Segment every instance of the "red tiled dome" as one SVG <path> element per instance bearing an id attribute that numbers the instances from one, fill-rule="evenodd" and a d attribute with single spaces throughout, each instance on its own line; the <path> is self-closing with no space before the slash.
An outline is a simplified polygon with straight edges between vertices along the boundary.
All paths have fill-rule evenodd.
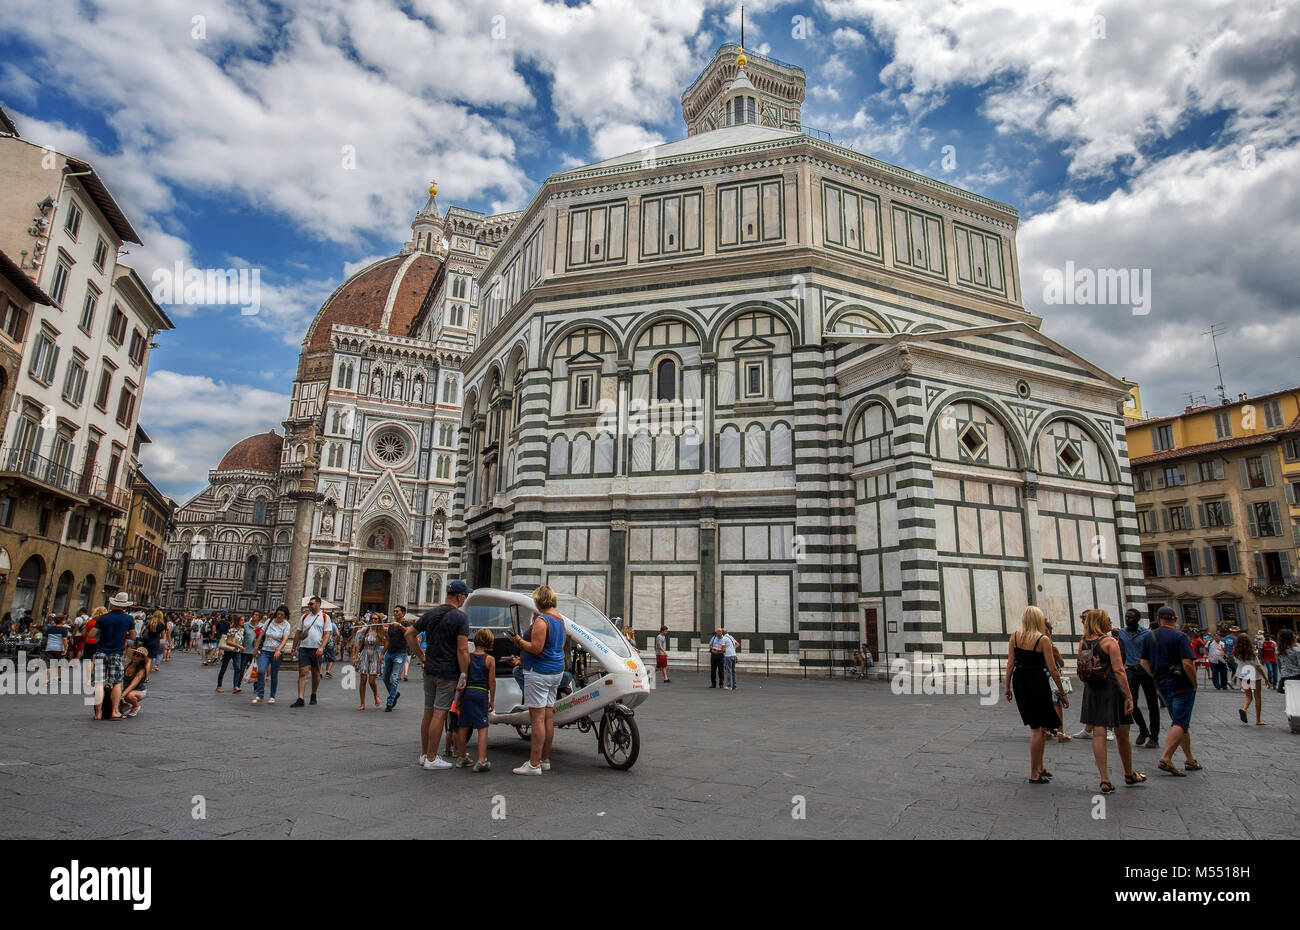
<path id="1" fill-rule="evenodd" d="M 273 431 L 249 437 L 239 442 L 228 451 L 217 467 L 217 471 L 238 470 L 250 470 L 277 473 L 280 468 L 283 437 Z"/>
<path id="2" fill-rule="evenodd" d="M 328 351 L 330 327 L 335 323 L 363 327 L 370 330 L 404 336 L 419 310 L 441 264 L 441 259 L 431 254 L 419 252 L 383 259 L 370 265 L 347 280 L 325 301 L 308 330 L 305 342 L 306 352 Z M 392 305 L 385 319 L 390 300 Z"/>

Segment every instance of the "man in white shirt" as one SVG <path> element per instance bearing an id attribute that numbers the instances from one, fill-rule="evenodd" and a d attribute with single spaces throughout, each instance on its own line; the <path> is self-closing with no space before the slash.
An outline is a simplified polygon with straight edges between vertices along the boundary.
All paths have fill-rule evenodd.
<path id="1" fill-rule="evenodd" d="M 724 661 L 726 673 L 726 683 L 724 687 L 728 690 L 736 690 L 735 667 L 736 669 L 738 641 L 724 630 L 722 639 L 724 647 Z"/>
<path id="2" fill-rule="evenodd" d="M 317 705 L 317 692 L 320 679 L 320 670 L 321 660 L 330 637 L 328 626 L 332 625 L 327 615 L 321 610 L 319 597 L 312 597 L 309 602 L 309 609 L 300 622 L 298 698 L 290 708 L 299 708 L 304 706 L 304 695 L 306 680 L 310 669 L 312 685 L 310 704 Z"/>

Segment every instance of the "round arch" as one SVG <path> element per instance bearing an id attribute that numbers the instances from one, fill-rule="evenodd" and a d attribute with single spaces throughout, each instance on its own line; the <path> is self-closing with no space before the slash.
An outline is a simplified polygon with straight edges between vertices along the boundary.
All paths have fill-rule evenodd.
<path id="1" fill-rule="evenodd" d="M 878 393 L 873 393 L 864 396 L 856 401 L 850 411 L 849 415 L 845 418 L 841 436 L 843 442 L 850 444 L 852 435 L 858 421 L 872 405 L 877 405 L 883 407 L 892 423 L 896 421 L 897 415 L 893 405 L 887 397 Z"/>
<path id="2" fill-rule="evenodd" d="M 563 325 L 553 334 L 545 340 L 541 355 L 544 366 L 551 366 L 554 361 L 553 355 L 561 342 L 575 331 L 583 329 L 594 329 L 602 332 L 613 342 L 618 358 L 626 358 L 626 347 L 611 327 L 602 321 L 595 319 L 581 319 L 567 322 Z"/>
<path id="3" fill-rule="evenodd" d="M 1022 470 L 1030 467 L 1031 460 L 1025 438 L 1016 422 L 1015 418 L 1000 401 L 993 397 L 973 391 L 957 390 L 941 396 L 935 402 L 926 424 L 925 441 L 927 450 L 942 419 L 943 411 L 955 403 L 968 402 L 983 408 L 995 417 L 1011 439 L 1017 462 L 1016 468 Z"/>
<path id="4" fill-rule="evenodd" d="M 850 304 L 839 308 L 831 316 L 825 329 L 826 333 L 834 332 L 844 318 L 851 316 L 861 316 L 865 317 L 877 326 L 880 333 L 893 334 L 898 331 L 889 325 L 882 316 L 864 305 L 858 304 Z"/>
<path id="5" fill-rule="evenodd" d="M 1111 482 L 1117 481 L 1120 474 L 1119 464 L 1108 438 L 1090 421 L 1068 411 L 1057 411 L 1043 417 L 1035 426 L 1028 445 L 1031 450 L 1036 450 L 1045 430 L 1054 422 L 1065 421 L 1078 427 L 1092 439 L 1102 454 L 1102 459 L 1108 473 L 1107 480 Z"/>
<path id="6" fill-rule="evenodd" d="M 746 313 L 753 312 L 768 312 L 780 320 L 788 329 L 793 345 L 800 345 L 803 340 L 803 334 L 796 320 L 785 307 L 768 301 L 756 300 L 747 300 L 726 311 L 710 329 L 705 344 L 711 352 L 717 353 L 721 334 L 731 322 Z"/>
<path id="7" fill-rule="evenodd" d="M 642 320 L 629 332 L 627 343 L 630 351 L 635 351 L 642 336 L 653 326 L 670 321 L 680 322 L 693 331 L 702 348 L 706 343 L 707 335 L 702 322 L 685 311 L 670 309 L 649 314 Z"/>

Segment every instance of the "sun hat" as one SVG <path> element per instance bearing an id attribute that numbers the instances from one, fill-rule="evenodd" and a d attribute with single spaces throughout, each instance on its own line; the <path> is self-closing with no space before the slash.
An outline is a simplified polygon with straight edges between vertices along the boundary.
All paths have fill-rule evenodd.
<path id="1" fill-rule="evenodd" d="M 109 600 L 110 606 L 117 607 L 127 607 L 132 606 L 133 600 L 127 592 L 120 591 Z"/>

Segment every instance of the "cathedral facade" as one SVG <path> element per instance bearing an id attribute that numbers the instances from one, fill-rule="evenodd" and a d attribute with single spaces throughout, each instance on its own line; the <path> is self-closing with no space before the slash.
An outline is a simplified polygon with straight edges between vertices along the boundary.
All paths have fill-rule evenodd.
<path id="1" fill-rule="evenodd" d="M 443 216 L 431 186 L 428 201 L 412 223 L 412 238 L 398 254 L 375 262 L 350 277 L 324 302 L 305 335 L 283 436 L 273 432 L 247 438 L 233 447 L 209 476 L 209 486 L 177 510 L 165 569 L 162 600 L 168 608 L 248 610 L 298 602 L 314 593 L 351 615 L 404 603 L 413 612 L 440 603 L 446 583 L 457 433 L 461 416 L 461 364 L 473 345 L 472 281 L 510 225 L 510 216 L 492 217 L 454 207 Z"/>
<path id="2" fill-rule="evenodd" d="M 1068 641 L 1085 607 L 1119 608 L 1143 597 L 1142 577 L 1122 414 L 1127 385 L 1044 335 L 1019 294 L 1015 209 L 814 137 L 799 128 L 804 72 L 724 45 L 683 98 L 687 138 L 553 175 L 520 214 L 478 277 L 477 340 L 462 363 L 464 389 L 449 563 L 472 584 L 529 589 L 545 581 L 633 624 L 643 640 L 666 624 L 675 649 L 691 650 L 721 625 L 742 641 L 742 650 L 815 665 L 844 662 L 856 642 L 871 642 L 877 654 L 998 655 L 1027 603 L 1042 606 Z"/>

